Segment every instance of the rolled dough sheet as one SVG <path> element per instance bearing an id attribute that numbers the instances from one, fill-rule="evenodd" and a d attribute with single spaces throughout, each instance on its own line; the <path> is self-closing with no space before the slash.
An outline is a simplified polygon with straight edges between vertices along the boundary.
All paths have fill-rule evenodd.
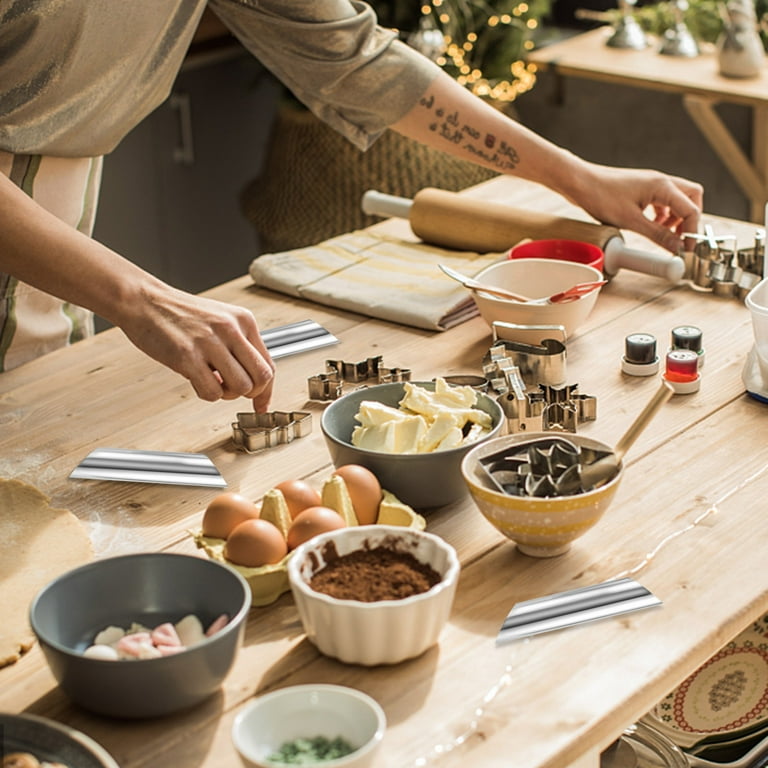
<path id="1" fill-rule="evenodd" d="M 0 621 L 0 668 L 13 663 L 33 646 L 35 639 L 28 620 L 28 613 L 31 602 L 41 588 L 57 576 L 92 559 L 93 555 L 90 539 L 85 529 L 70 511 L 51 508 L 47 496 L 35 488 L 19 481 L 0 478 L 0 594 L 2 598 L 2 617 Z"/>

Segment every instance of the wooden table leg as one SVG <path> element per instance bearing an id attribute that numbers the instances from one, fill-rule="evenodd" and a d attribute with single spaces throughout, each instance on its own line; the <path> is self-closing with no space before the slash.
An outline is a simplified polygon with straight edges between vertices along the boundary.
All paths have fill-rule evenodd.
<path id="1" fill-rule="evenodd" d="M 768 217 L 766 206 L 768 202 L 768 108 L 760 107 L 753 107 L 753 124 L 752 128 L 753 160 L 757 172 L 763 180 L 764 190 L 763 200 L 754 201 L 750 212 L 752 220 L 765 224 Z"/>
<path id="2" fill-rule="evenodd" d="M 768 125 L 765 108 L 753 107 L 753 159 L 749 159 L 735 140 L 715 110 L 716 99 L 690 95 L 685 95 L 682 100 L 686 110 L 713 149 L 729 170 L 737 183 L 750 201 L 750 220 L 763 223 L 765 206 L 768 201 L 768 140 L 765 135 Z"/>

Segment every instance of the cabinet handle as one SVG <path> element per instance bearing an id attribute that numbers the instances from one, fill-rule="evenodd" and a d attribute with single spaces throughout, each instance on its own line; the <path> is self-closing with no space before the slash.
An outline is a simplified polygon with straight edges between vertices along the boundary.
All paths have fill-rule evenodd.
<path id="1" fill-rule="evenodd" d="M 192 165 L 194 162 L 194 149 L 192 119 L 191 100 L 190 96 L 186 94 L 172 93 L 170 97 L 170 106 L 177 111 L 179 124 L 179 142 L 178 146 L 174 147 L 173 154 L 174 162 L 185 165 Z"/>

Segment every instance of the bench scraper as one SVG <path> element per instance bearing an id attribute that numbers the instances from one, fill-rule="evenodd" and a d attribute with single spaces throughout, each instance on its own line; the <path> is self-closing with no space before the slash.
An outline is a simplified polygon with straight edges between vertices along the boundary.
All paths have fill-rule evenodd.
<path id="1" fill-rule="evenodd" d="M 597 585 L 584 587 L 529 600 L 515 604 L 503 623 L 496 639 L 496 646 L 526 637 L 661 605 L 661 601 L 636 581 L 628 578 L 621 578 L 607 581 Z"/>
<path id="2" fill-rule="evenodd" d="M 145 483 L 173 484 L 212 487 L 226 487 L 227 483 L 209 457 L 202 454 L 154 451 L 99 448 L 91 451 L 69 475 L 69 479 L 85 479 Z"/>

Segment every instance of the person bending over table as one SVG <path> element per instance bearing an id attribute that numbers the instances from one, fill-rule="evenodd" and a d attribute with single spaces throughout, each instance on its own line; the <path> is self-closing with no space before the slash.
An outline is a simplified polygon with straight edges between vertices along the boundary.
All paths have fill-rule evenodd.
<path id="1" fill-rule="evenodd" d="M 103 156 L 168 96 L 206 4 L 205 0 L 67 0 L 16 0 L 0 10 L 0 370 L 7 370 L 93 333 L 93 312 L 120 328 L 137 348 L 187 379 L 202 400 L 250 398 L 257 413 L 269 409 L 275 369 L 251 311 L 177 290 L 91 238 Z M 467 91 L 435 64 L 397 39 L 396 33 L 378 26 L 373 9 L 358 0 L 210 0 L 209 5 L 236 37 L 310 109 L 364 151 L 387 129 L 494 170 L 544 184 L 578 205 L 599 221 L 638 232 L 676 253 L 683 232 L 697 231 L 703 198 L 700 184 L 654 171 L 609 167 L 590 163 L 543 139 Z"/>

